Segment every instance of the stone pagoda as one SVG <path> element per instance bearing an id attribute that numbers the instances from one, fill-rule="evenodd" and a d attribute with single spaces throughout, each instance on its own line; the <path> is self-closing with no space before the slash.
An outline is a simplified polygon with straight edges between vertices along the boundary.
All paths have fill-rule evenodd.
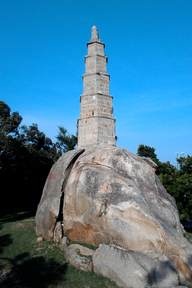
<path id="1" fill-rule="evenodd" d="M 110 76 L 107 72 L 107 62 L 108 58 L 104 52 L 105 44 L 101 42 L 98 36 L 98 32 L 96 26 L 92 26 L 92 34 L 90 42 L 87 42 L 88 54 L 85 58 L 85 74 L 81 77 L 83 77 L 83 93 L 80 97 L 81 106 L 80 109 L 80 116 L 78 120 L 78 148 L 89 148 L 89 147 L 101 144 L 115 146 L 115 119 L 113 116 L 113 102 L 112 104 L 113 97 L 109 93 L 109 82 Z"/>

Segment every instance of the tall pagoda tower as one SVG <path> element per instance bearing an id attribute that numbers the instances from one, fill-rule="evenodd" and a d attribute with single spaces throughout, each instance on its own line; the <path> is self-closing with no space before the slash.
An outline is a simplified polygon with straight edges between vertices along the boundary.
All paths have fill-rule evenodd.
<path id="1" fill-rule="evenodd" d="M 109 95 L 109 84 L 110 76 L 107 72 L 107 62 L 108 58 L 104 52 L 105 44 L 101 42 L 98 36 L 98 32 L 96 26 L 92 26 L 92 34 L 90 42 L 87 42 L 88 54 L 85 58 L 85 74 L 81 77 L 83 77 L 83 93 L 80 97 L 81 106 L 80 109 L 80 116 L 78 120 L 78 148 L 89 148 L 89 147 L 101 144 L 115 146 L 115 118 L 113 118 L 113 96 Z"/>

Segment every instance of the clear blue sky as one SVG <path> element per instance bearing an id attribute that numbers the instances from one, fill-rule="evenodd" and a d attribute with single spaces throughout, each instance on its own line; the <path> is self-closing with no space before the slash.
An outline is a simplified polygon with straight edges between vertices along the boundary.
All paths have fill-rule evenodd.
<path id="1" fill-rule="evenodd" d="M 85 69 L 84 64 L 84 57 L 87 53 L 86 43 L 91 39 L 91 29 L 93 25 L 97 26 L 101 40 L 106 44 L 105 52 L 108 57 L 108 72 L 111 76 L 110 81 L 110 94 L 114 96 L 114 116 L 116 120 L 116 133 L 118 137 L 117 146 L 125 148 L 135 153 L 139 143 L 155 147 L 158 158 L 162 161 L 169 161 L 175 165 L 175 152 L 192 155 L 192 7 L 192 0 L 99 0 L 95 1 L 85 0 L 0 0 L 0 99 L 6 102 L 10 107 L 12 111 L 18 111 L 23 118 L 22 124 L 29 125 L 36 122 L 41 130 L 54 141 L 58 130 L 58 125 L 63 125 L 70 133 L 75 133 L 77 120 L 79 116 L 80 106 L 79 98 L 83 90 L 82 75 Z"/>

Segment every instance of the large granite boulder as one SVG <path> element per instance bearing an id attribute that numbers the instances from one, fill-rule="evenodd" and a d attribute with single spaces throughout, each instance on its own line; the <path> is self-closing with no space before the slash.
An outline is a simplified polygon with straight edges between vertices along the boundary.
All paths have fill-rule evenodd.
<path id="1" fill-rule="evenodd" d="M 155 164 L 124 149 L 108 146 L 103 147 L 97 146 L 84 152 L 77 149 L 77 154 L 73 151 L 69 156 L 64 154 L 65 159 L 59 161 L 55 164 L 54 169 L 49 176 L 44 189 L 42 198 L 37 211 L 36 220 L 36 225 L 37 234 L 49 239 L 53 236 L 56 225 L 59 209 L 59 200 L 63 190 L 64 200 L 60 207 L 63 205 L 63 226 L 65 236 L 74 241 L 80 241 L 97 246 L 100 244 L 114 244 L 123 247 L 127 251 L 131 251 L 139 253 L 138 255 L 145 255 L 152 252 L 158 255 L 164 255 L 168 260 L 177 272 L 178 278 L 178 283 L 192 287 L 192 246 L 183 236 L 178 213 L 175 201 L 173 197 L 167 193 L 154 171 Z M 57 170 L 60 171 L 58 176 L 59 186 L 55 189 L 57 180 L 54 185 L 51 184 L 52 172 L 57 174 Z M 64 168 L 56 168 L 64 165 L 64 160 L 72 157 L 72 161 L 68 161 Z M 63 181 L 62 175 L 66 175 Z"/>
<path id="2" fill-rule="evenodd" d="M 76 161 L 71 171 L 65 190 L 65 194 L 63 211 L 64 219 L 64 233 L 69 239 L 81 241 L 94 245 L 113 243 L 132 251 L 152 251 L 156 253 L 166 255 L 178 269 L 179 277 L 183 284 L 192 285 L 192 271 L 191 273 L 192 262 L 189 257 L 192 253 L 192 246 L 183 236 L 178 212 L 174 198 L 169 195 L 154 172 L 153 167 L 143 159 L 124 149 L 120 148 L 107 147 L 103 148 L 98 147 L 86 150 Z"/>

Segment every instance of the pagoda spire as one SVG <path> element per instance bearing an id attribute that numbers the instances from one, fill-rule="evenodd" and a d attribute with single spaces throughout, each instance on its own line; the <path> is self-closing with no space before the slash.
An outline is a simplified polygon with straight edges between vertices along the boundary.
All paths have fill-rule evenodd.
<path id="1" fill-rule="evenodd" d="M 104 52 L 105 44 L 101 42 L 98 35 L 98 31 L 95 25 L 92 27 L 91 40 L 87 44 L 88 54 L 85 58 L 85 73 L 83 76 L 83 93 L 80 97 L 81 106 L 80 109 L 80 116 L 78 120 L 78 147 L 81 148 L 89 148 L 89 147 L 102 144 L 107 145 L 115 146 L 115 118 L 113 118 L 113 102 L 112 104 L 113 97 L 109 93 L 109 82 L 110 76 L 107 72 L 107 64 L 108 58 Z"/>
<path id="2" fill-rule="evenodd" d="M 94 27 L 93 25 L 92 29 L 92 33 L 90 42 L 91 41 L 98 40 L 99 36 L 98 38 L 98 31 L 95 25 Z"/>

